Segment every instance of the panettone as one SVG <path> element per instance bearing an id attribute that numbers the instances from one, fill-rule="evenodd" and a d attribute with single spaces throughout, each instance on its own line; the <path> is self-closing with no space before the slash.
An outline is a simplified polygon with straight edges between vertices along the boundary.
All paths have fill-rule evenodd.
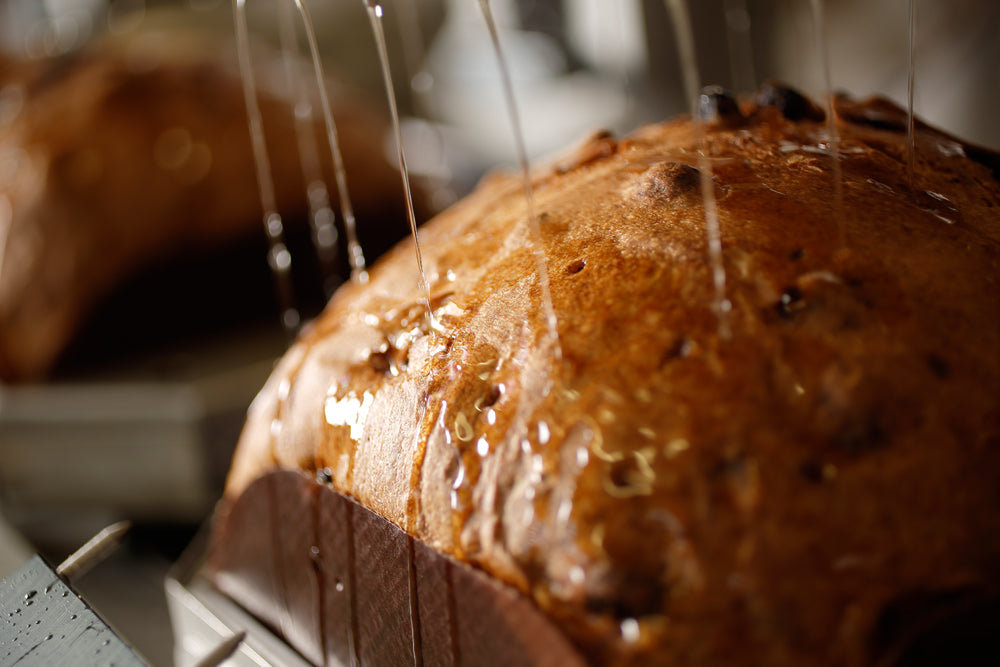
<path id="1" fill-rule="evenodd" d="M 288 352 L 251 408 L 215 522 L 206 570 L 220 588 L 284 634 L 290 643 L 315 662 L 405 663 L 552 664 L 551 657 L 600 665 L 887 664 L 930 651 L 920 638 L 958 636 L 947 648 L 953 658 L 998 627 L 1000 570 L 1000 193 L 997 156 L 918 123 L 913 171 L 908 170 L 906 112 L 883 100 L 837 99 L 838 171 L 822 109 L 788 88 L 771 84 L 742 106 L 717 91 L 703 96 L 704 146 L 718 208 L 728 310 L 717 302 L 707 244 L 695 125 L 687 118 L 641 128 L 622 140 L 600 133 L 530 176 L 540 239 L 532 236 L 520 176 L 494 175 L 419 232 L 433 313 L 427 314 L 411 242 L 404 242 L 374 267 L 370 283 L 346 285 Z M 462 612 L 468 579 L 487 579 L 522 606 L 515 612 Z M 549 337 L 535 253 L 544 252 L 559 340 Z M 480 653 L 464 635 L 483 625 L 505 645 Z M 432 639 L 437 614 L 451 618 L 450 630 Z M 391 556 L 369 546 L 379 539 L 398 545 Z M 498 597 L 483 592 L 480 606 L 498 610 Z M 409 611 L 410 622 L 391 623 L 395 609 Z M 503 653 L 523 638 L 517 659 Z M 448 563 L 440 577 L 427 562 Z M 404 657 L 383 652 L 395 641 Z"/>

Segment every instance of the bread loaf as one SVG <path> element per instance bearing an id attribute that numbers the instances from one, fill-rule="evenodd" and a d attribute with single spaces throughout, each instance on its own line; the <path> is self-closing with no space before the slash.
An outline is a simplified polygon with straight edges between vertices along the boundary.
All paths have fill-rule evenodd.
<path id="1" fill-rule="evenodd" d="M 350 632 L 281 620 L 299 599 L 320 610 L 358 576 L 405 577 L 379 557 L 339 565 L 326 553 L 340 540 L 356 558 L 358 522 L 335 530 L 321 520 L 342 498 L 395 524 L 412 542 L 513 591 L 532 608 L 515 628 L 557 629 L 582 662 L 601 665 L 894 664 L 956 614 L 993 625 L 958 624 L 959 648 L 970 646 L 969 627 L 996 628 L 1000 581 L 1000 191 L 997 156 L 918 123 L 914 171 L 907 169 L 906 113 L 885 100 L 837 99 L 838 170 L 834 170 L 823 110 L 791 89 L 771 84 L 742 106 L 718 91 L 704 94 L 705 143 L 719 215 L 728 309 L 717 302 L 706 243 L 696 127 L 689 118 L 643 127 L 622 140 L 598 133 L 568 155 L 532 172 L 533 197 L 558 327 L 558 342 L 549 335 L 524 190 L 518 175 L 494 175 L 419 232 L 433 316 L 426 313 L 411 242 L 402 243 L 375 267 L 369 285 L 348 284 L 293 345 L 251 407 L 215 523 L 207 569 L 222 589 L 283 632 L 293 645 L 319 663 L 342 650 L 365 665 L 381 662 L 371 646 L 357 648 L 357 626 L 392 603 L 351 604 Z M 420 605 L 437 588 L 420 583 L 408 597 L 421 627 L 433 622 Z M 431 650 L 414 623 L 401 629 L 418 661 Z M 555 665 L 528 647 L 523 660 Z M 356 644 L 331 649 L 338 636 Z"/>

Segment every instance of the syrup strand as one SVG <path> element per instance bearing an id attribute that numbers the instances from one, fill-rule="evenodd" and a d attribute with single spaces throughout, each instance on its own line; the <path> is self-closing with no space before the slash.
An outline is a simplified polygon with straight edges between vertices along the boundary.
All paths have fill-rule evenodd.
<path id="1" fill-rule="evenodd" d="M 408 218 L 412 234 L 424 303 L 429 323 L 432 327 L 436 327 L 430 303 L 430 291 L 425 272 L 419 242 L 411 189 L 394 87 L 390 67 L 383 23 L 383 10 L 381 4 L 375 0 L 363 0 L 366 7 L 378 50 L 384 82 L 394 128 L 397 146 L 397 155 L 406 201 Z"/>
<path id="2" fill-rule="evenodd" d="M 249 34 L 246 17 L 245 0 L 234 0 L 236 42 L 244 100 L 247 112 L 251 143 L 265 230 L 269 245 L 268 262 L 276 282 L 283 326 L 290 334 L 295 332 L 300 322 L 300 315 L 294 301 L 294 288 L 291 275 L 291 256 L 284 241 L 284 226 L 277 208 L 272 173 L 264 135 L 263 122 L 258 100 L 249 44 Z"/>
<path id="3" fill-rule="evenodd" d="M 364 255 L 357 238 L 355 217 L 347 186 L 346 171 L 339 143 L 336 125 L 331 109 L 320 55 L 311 17 L 302 0 L 289 0 L 294 2 L 302 20 L 313 63 L 313 67 L 327 134 L 327 140 L 332 156 L 337 187 L 347 243 L 347 248 L 352 280 L 361 283 L 368 283 L 368 276 Z M 242 3 L 246 0 L 236 0 Z"/>
<path id="4" fill-rule="evenodd" d="M 915 79 L 916 25 L 917 20 L 916 13 L 916 0 L 908 0 L 908 70 L 907 83 L 908 87 L 907 120 L 907 160 L 909 184 L 912 190 L 914 186 L 915 160 L 916 156 L 915 141 L 915 126 L 914 103 Z"/>
<path id="5" fill-rule="evenodd" d="M 340 282 L 337 272 L 337 250 L 338 234 L 326 184 L 324 180 L 318 152 L 313 134 L 315 123 L 313 107 L 297 58 L 299 48 L 294 27 L 293 5 L 288 1 L 279 3 L 278 21 L 279 37 L 287 80 L 289 81 L 294 108 L 294 124 L 300 161 L 309 207 L 309 220 L 312 242 L 320 270 L 325 295 L 329 298 Z"/>
<path id="6" fill-rule="evenodd" d="M 479 0 L 479 4 L 488 29 L 502 79 L 508 110 L 508 115 L 512 126 L 524 187 L 530 233 L 533 241 L 533 252 L 542 295 L 542 306 L 546 321 L 549 341 L 553 349 L 554 359 L 558 361 L 562 356 L 558 330 L 558 323 L 551 294 L 547 261 L 542 243 L 540 226 L 534 210 L 534 200 L 529 165 L 522 126 L 514 94 L 513 85 L 500 42 L 498 31 L 489 4 L 489 0 Z"/>
<path id="7" fill-rule="evenodd" d="M 753 90 L 756 86 L 756 78 L 751 37 L 751 23 L 746 0 L 725 0 L 724 11 L 731 69 L 734 89 L 738 92 L 747 92 Z"/>
<path id="8" fill-rule="evenodd" d="M 671 15 L 679 50 L 685 89 L 688 96 L 698 152 L 697 158 L 703 204 L 710 267 L 715 293 L 713 306 L 718 318 L 720 337 L 729 338 L 728 316 L 733 304 L 726 298 L 726 275 L 723 260 L 720 223 L 714 188 L 712 166 L 707 154 L 707 142 L 702 120 L 699 113 L 700 85 L 696 59 L 693 31 L 687 5 L 685 0 L 664 0 L 668 11 Z"/>
<path id="9" fill-rule="evenodd" d="M 839 131 L 836 124 L 834 100 L 829 53 L 826 41 L 826 34 L 823 6 L 823 0 L 810 0 L 813 14 L 817 45 L 821 62 L 824 85 L 826 93 L 826 113 L 828 142 L 828 153 L 832 160 L 834 184 L 834 202 L 837 218 L 837 224 L 839 240 L 839 245 L 842 249 L 845 244 L 845 232 L 843 222 L 843 182 L 839 148 Z"/>

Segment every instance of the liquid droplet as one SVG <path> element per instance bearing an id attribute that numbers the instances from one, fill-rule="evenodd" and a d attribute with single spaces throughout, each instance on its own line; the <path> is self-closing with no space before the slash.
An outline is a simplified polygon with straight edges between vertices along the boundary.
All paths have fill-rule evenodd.
<path id="1" fill-rule="evenodd" d="M 355 217 L 347 186 L 346 170 L 340 148 L 337 130 L 328 95 L 321 57 L 315 33 L 309 12 L 302 0 L 294 0 L 302 20 L 313 63 L 313 67 L 327 134 L 327 141 L 333 159 L 335 176 L 347 240 L 348 257 L 352 272 L 352 279 L 361 283 L 368 283 L 368 276 L 364 255 L 357 237 Z"/>
<path id="2" fill-rule="evenodd" d="M 825 88 L 826 114 L 828 141 L 828 153 L 832 161 L 834 185 L 834 204 L 837 217 L 837 227 L 840 247 L 844 247 L 843 204 L 843 181 L 839 147 L 840 143 L 839 131 L 836 124 L 834 101 L 834 95 L 830 70 L 829 50 L 826 43 L 826 33 L 823 6 L 823 0 L 810 0 L 813 13 L 816 38 L 822 67 L 823 80 Z"/>
<path id="3" fill-rule="evenodd" d="M 290 270 L 290 257 L 285 246 L 283 224 L 277 208 L 272 171 L 265 140 L 262 115 L 257 97 L 256 84 L 251 62 L 249 40 L 244 0 L 236 0 L 234 5 L 236 30 L 236 41 L 244 100 L 248 118 L 251 143 L 265 230 L 270 247 L 268 258 L 277 286 L 283 325 L 288 329 L 289 323 L 298 319 L 289 315 L 290 311 L 295 311 L 293 287 Z"/>
<path id="4" fill-rule="evenodd" d="M 279 2 L 279 35 L 286 76 L 290 84 L 295 102 L 294 112 L 295 128 L 300 164 L 307 188 L 307 197 L 309 208 L 309 219 L 314 251 L 317 257 L 325 294 L 328 298 L 339 282 L 336 273 L 338 235 L 326 185 L 323 178 L 321 165 L 313 134 L 314 124 L 313 107 L 299 66 L 296 60 L 298 45 L 294 28 L 294 5 L 289 2 Z"/>
<path id="5" fill-rule="evenodd" d="M 396 138 L 398 162 L 405 194 L 408 217 L 416 255 L 421 290 L 428 320 L 432 328 L 436 328 L 430 304 L 430 290 L 424 268 L 417 231 L 413 201 L 399 117 L 382 20 L 383 12 L 382 5 L 372 0 L 363 0 L 367 9 L 373 33 L 376 40 L 386 92 L 388 100 Z"/>
<path id="6" fill-rule="evenodd" d="M 627 618 L 621 621 L 620 628 L 622 639 L 627 643 L 634 643 L 638 641 L 640 636 L 640 629 L 639 622 L 634 618 Z"/>
<path id="7" fill-rule="evenodd" d="M 543 247 L 540 227 L 535 211 L 533 190 L 523 131 L 509 70 L 502 50 L 496 25 L 489 4 L 489 0 L 479 0 L 479 5 L 488 29 L 500 71 L 506 101 L 521 170 L 526 201 L 528 222 L 530 230 L 537 273 L 542 295 L 542 304 L 547 326 L 548 344 L 551 345 L 554 359 L 559 360 L 562 356 L 558 332 L 558 323 L 551 294 L 547 259 Z"/>
<path id="8" fill-rule="evenodd" d="M 459 412 L 455 419 L 455 423 L 456 435 L 460 441 L 467 442 L 472 440 L 474 436 L 474 431 L 467 418 L 463 412 Z"/>
<path id="9" fill-rule="evenodd" d="M 539 443 L 543 445 L 547 444 L 549 442 L 551 435 L 549 427 L 547 423 L 541 420 L 538 425 L 538 435 Z"/>
<path id="10" fill-rule="evenodd" d="M 705 131 L 698 112 L 700 96 L 700 84 L 695 51 L 694 36 L 686 0 L 664 0 L 668 11 L 672 17 L 682 67 L 682 71 L 698 148 L 697 160 L 701 186 L 710 267 L 715 292 L 713 305 L 718 319 L 720 337 L 729 338 L 728 315 L 731 305 L 726 296 L 726 277 L 723 259 L 720 225 L 712 175 L 712 166 L 706 151 Z"/>
<path id="11" fill-rule="evenodd" d="M 961 213 L 951 202 L 947 197 L 939 193 L 927 190 L 917 194 L 917 204 L 920 209 L 929 213 L 939 220 L 950 225 L 955 224 L 962 219 Z"/>

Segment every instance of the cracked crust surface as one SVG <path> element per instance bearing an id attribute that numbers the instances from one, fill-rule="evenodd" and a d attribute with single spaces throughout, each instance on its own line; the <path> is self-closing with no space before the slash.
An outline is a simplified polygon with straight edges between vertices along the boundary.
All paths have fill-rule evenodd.
<path id="1" fill-rule="evenodd" d="M 595 664 L 864 664 L 898 651 L 899 636 L 881 637 L 886 611 L 913 592 L 997 594 L 1000 551 L 1000 315 L 1000 187 L 975 149 L 927 127 L 918 127 L 916 172 L 906 169 L 905 113 L 880 100 L 859 102 L 837 101 L 841 184 L 838 196 L 823 116 L 796 118 L 769 99 L 708 123 L 705 136 L 721 227 L 728 313 L 720 323 L 707 253 L 695 130 L 688 119 L 644 127 L 620 141 L 602 133 L 532 175 L 534 201 L 558 325 L 558 352 L 548 336 L 521 180 L 498 174 L 419 231 L 434 320 L 427 318 L 411 242 L 403 243 L 373 268 L 369 285 L 347 285 L 293 346 L 253 405 L 227 484 L 230 503 L 256 478 L 275 468 L 305 469 L 436 549 L 475 566 L 529 595 Z"/>

